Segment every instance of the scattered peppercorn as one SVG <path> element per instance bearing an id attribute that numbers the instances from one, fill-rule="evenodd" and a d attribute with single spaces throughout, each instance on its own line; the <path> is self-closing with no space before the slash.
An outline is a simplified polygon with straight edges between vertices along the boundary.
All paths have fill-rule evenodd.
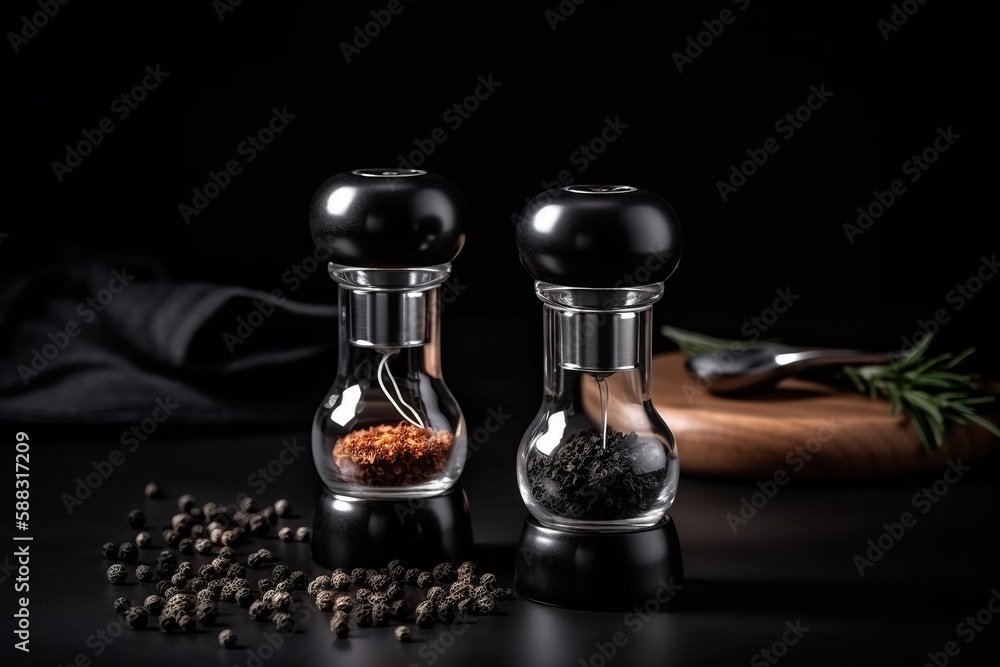
<path id="1" fill-rule="evenodd" d="M 349 627 L 347 619 L 345 615 L 336 616 L 336 615 L 331 619 L 330 626 L 331 631 L 339 638 L 344 638 L 348 636 L 349 632 Z"/>
<path id="2" fill-rule="evenodd" d="M 466 579 L 471 579 L 475 574 L 476 565 L 471 561 L 465 561 L 459 565 L 456 571 L 459 580 Z"/>
<path id="3" fill-rule="evenodd" d="M 270 619 L 271 611 L 263 601 L 255 601 L 250 605 L 249 614 L 255 621 L 266 621 Z"/>
<path id="4" fill-rule="evenodd" d="M 113 560 L 117 557 L 118 547 L 115 543 L 111 542 L 107 542 L 102 545 L 101 550 L 102 554 L 106 560 Z"/>
<path id="5" fill-rule="evenodd" d="M 277 612 L 272 615 L 272 620 L 275 628 L 282 634 L 291 634 L 294 630 L 294 622 L 291 614 L 283 612 Z"/>
<path id="6" fill-rule="evenodd" d="M 176 530 L 172 528 L 165 528 L 162 533 L 162 538 L 167 545 L 171 547 L 177 547 L 179 542 L 181 539 L 181 534 Z"/>
<path id="7" fill-rule="evenodd" d="M 113 564 L 107 571 L 107 578 L 112 584 L 119 585 L 124 583 L 127 579 L 128 573 L 124 566 L 120 564 Z"/>
<path id="8" fill-rule="evenodd" d="M 348 595 L 339 595 L 334 602 L 334 608 L 338 611 L 346 613 L 350 613 L 354 609 L 355 601 Z"/>
<path id="9" fill-rule="evenodd" d="M 455 567 L 450 563 L 440 563 L 433 568 L 432 573 L 435 579 L 439 583 L 450 583 L 456 580 Z"/>
<path id="10" fill-rule="evenodd" d="M 144 607 L 150 615 L 157 616 L 161 613 L 165 603 L 164 599 L 159 595 L 151 595 L 146 597 L 143 603 Z"/>
<path id="11" fill-rule="evenodd" d="M 294 533 L 291 528 L 286 526 L 282 528 L 278 531 L 278 536 L 282 541 L 287 542 L 294 540 Z"/>
<path id="12" fill-rule="evenodd" d="M 409 605 L 404 598 L 393 602 L 390 607 L 392 615 L 399 620 L 404 620 L 408 618 L 411 612 Z"/>
<path id="13" fill-rule="evenodd" d="M 134 509 L 129 512 L 127 518 L 128 524 L 131 528 L 136 529 L 142 528 L 145 523 L 145 517 L 142 511 L 138 509 Z"/>
<path id="14" fill-rule="evenodd" d="M 144 548 L 149 545 L 151 541 L 151 537 L 150 533 L 145 531 L 140 531 L 136 536 L 134 541 L 136 546 L 139 548 Z"/>
<path id="15" fill-rule="evenodd" d="M 125 612 L 127 612 L 131 605 L 130 601 L 125 597 L 123 596 L 116 599 L 113 604 L 115 610 L 119 615 L 124 616 Z"/>
<path id="16" fill-rule="evenodd" d="M 154 572 L 148 565 L 140 565 L 136 567 L 135 574 L 137 580 L 146 583 L 153 581 L 154 577 Z"/>
<path id="17" fill-rule="evenodd" d="M 496 603 L 493 597 L 488 595 L 484 595 L 476 599 L 476 610 L 478 614 L 487 615 L 493 613 L 496 607 Z"/>
<path id="18" fill-rule="evenodd" d="M 290 514 L 291 510 L 291 505 L 289 501 L 285 499 L 280 499 L 275 502 L 273 506 L 274 512 L 278 517 L 284 517 Z"/>
<path id="19" fill-rule="evenodd" d="M 211 553 L 213 547 L 209 539 L 203 538 L 198 538 L 194 543 L 194 548 L 197 553 L 201 555 L 207 555 Z"/>
<path id="20" fill-rule="evenodd" d="M 283 565 L 279 564 L 272 569 L 271 578 L 273 581 L 278 582 L 282 581 L 286 579 L 290 576 L 291 572 L 288 567 Z"/>
<path id="21" fill-rule="evenodd" d="M 404 642 L 409 642 L 411 638 L 411 631 L 409 627 L 405 626 L 398 626 L 394 631 L 394 636 L 397 641 Z"/>
<path id="22" fill-rule="evenodd" d="M 332 591 L 324 591 L 319 592 L 316 596 L 315 601 L 318 610 L 325 612 L 333 611 L 337 600 L 336 593 Z"/>
<path id="23" fill-rule="evenodd" d="M 290 609 L 292 602 L 292 596 L 288 593 L 279 591 L 275 591 L 271 598 L 271 602 L 269 606 L 274 610 L 286 612 Z"/>
<path id="24" fill-rule="evenodd" d="M 331 590 L 330 577 L 325 575 L 321 575 L 309 582 L 306 589 L 307 593 L 315 596 L 320 592 L 326 590 Z"/>
<path id="25" fill-rule="evenodd" d="M 238 638 L 236 634 L 227 628 L 218 635 L 218 643 L 225 648 L 232 648 L 237 645 Z"/>
<path id="26" fill-rule="evenodd" d="M 248 513 L 255 513 L 258 511 L 258 507 L 255 501 L 252 497 L 244 497 L 240 502 L 240 508 L 243 512 Z"/>
<path id="27" fill-rule="evenodd" d="M 336 591 L 345 591 L 354 583 L 351 577 L 343 573 L 337 573 L 330 579 L 330 584 Z"/>
<path id="28" fill-rule="evenodd" d="M 132 606 L 124 615 L 125 620 L 129 627 L 134 630 L 143 629 L 147 626 L 149 613 L 142 607 Z"/>
<path id="29" fill-rule="evenodd" d="M 118 553 L 118 559 L 126 563 L 134 563 L 138 558 L 138 551 L 135 545 L 130 542 L 124 542 L 119 546 Z"/>
<path id="30" fill-rule="evenodd" d="M 178 502 L 178 506 L 181 512 L 188 512 L 191 508 L 195 506 L 196 502 L 194 496 L 190 494 L 184 494 L 179 498 Z"/>
<path id="31" fill-rule="evenodd" d="M 432 573 L 424 571 L 419 573 L 416 582 L 418 587 L 423 588 L 429 588 L 433 585 L 434 581 L 434 577 Z"/>
<path id="32" fill-rule="evenodd" d="M 276 525 L 279 518 L 274 509 L 273 506 L 269 506 L 262 509 L 260 515 L 267 523 L 270 527 Z"/>
<path id="33" fill-rule="evenodd" d="M 263 594 L 274 589 L 274 583 L 272 579 L 268 578 L 262 578 L 258 580 L 258 590 Z"/>
<path id="34" fill-rule="evenodd" d="M 355 622 L 358 627 L 370 627 L 373 623 L 373 610 L 371 605 L 364 603 L 360 603 L 355 608 L 354 612 Z"/>
<path id="35" fill-rule="evenodd" d="M 205 626 L 210 626 L 214 624 L 218 617 L 219 613 L 218 605 L 212 601 L 208 601 L 196 606 L 196 618 Z"/>
<path id="36" fill-rule="evenodd" d="M 228 531 L 223 531 L 221 538 L 221 541 L 224 546 L 229 546 L 238 544 L 242 539 L 244 535 L 244 530 L 238 526 Z"/>
<path id="37" fill-rule="evenodd" d="M 242 587 L 237 590 L 234 600 L 241 607 L 248 608 L 254 600 L 251 590 L 247 587 Z"/>
<path id="38" fill-rule="evenodd" d="M 159 498 L 161 495 L 161 491 L 159 485 L 155 481 L 151 481 L 146 484 L 144 491 L 144 495 L 148 498 Z"/>
<path id="39" fill-rule="evenodd" d="M 239 578 L 245 577 L 246 573 L 246 568 L 241 564 L 237 563 L 233 563 L 227 568 L 226 576 L 230 577 Z"/>
<path id="40" fill-rule="evenodd" d="M 310 528 L 305 526 L 301 526 L 296 530 L 295 535 L 295 540 L 302 542 L 308 542 L 311 540 L 312 532 Z"/>
<path id="41" fill-rule="evenodd" d="M 296 571 L 291 573 L 289 580 L 295 590 L 306 590 L 309 582 L 309 579 L 305 572 L 301 571 Z"/>

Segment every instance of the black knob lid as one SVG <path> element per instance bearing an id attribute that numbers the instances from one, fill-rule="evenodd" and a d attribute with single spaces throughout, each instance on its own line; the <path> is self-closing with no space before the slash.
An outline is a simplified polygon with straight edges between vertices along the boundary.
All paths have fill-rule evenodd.
<path id="1" fill-rule="evenodd" d="M 664 199 L 655 193 L 630 186 L 610 185 L 580 185 L 548 190 L 531 200 L 522 212 L 516 227 L 516 240 L 521 261 L 528 272 L 537 280 L 575 287 L 606 288 L 629 285 L 658 283 L 667 279 L 679 263 L 682 244 L 681 228 L 676 213 Z"/>
<path id="2" fill-rule="evenodd" d="M 330 261 L 346 265 L 377 268 L 398 268 L 428 266 L 451 262 L 464 246 L 464 206 L 457 188 L 444 177 L 416 169 L 378 168 L 356 170 L 335 175 L 321 185 L 312 199 L 310 210 L 310 224 L 314 242 L 331 253 Z"/>

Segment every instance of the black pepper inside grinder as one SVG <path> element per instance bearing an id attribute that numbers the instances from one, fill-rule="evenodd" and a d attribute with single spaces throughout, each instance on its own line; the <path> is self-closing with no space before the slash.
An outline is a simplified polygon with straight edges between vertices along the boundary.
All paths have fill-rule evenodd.
<path id="1" fill-rule="evenodd" d="M 311 201 L 310 222 L 314 242 L 330 255 L 329 273 L 339 286 L 339 354 L 337 376 L 316 412 L 311 433 L 314 462 L 324 484 L 317 506 L 312 543 L 313 559 L 327 567 L 381 567 L 394 558 L 428 569 L 439 562 L 462 562 L 473 548 L 468 501 L 458 481 L 468 453 L 465 419 L 441 374 L 439 291 L 464 243 L 462 200 L 455 186 L 444 178 L 418 169 L 358 169 L 334 176 L 322 184 Z"/>
<path id="2" fill-rule="evenodd" d="M 654 193 L 629 186 L 568 186 L 542 193 L 528 203 L 515 226 L 520 261 L 535 280 L 536 295 L 544 303 L 544 395 L 541 408 L 522 440 L 516 461 L 519 489 L 530 514 L 523 528 L 516 559 L 515 588 L 524 598 L 576 609 L 627 610 L 653 599 L 663 603 L 671 599 L 683 584 L 681 553 L 674 521 L 666 513 L 674 499 L 679 475 L 674 437 L 653 406 L 650 393 L 652 306 L 663 295 L 663 283 L 678 265 L 681 249 L 681 229 L 675 213 L 666 201 Z"/>

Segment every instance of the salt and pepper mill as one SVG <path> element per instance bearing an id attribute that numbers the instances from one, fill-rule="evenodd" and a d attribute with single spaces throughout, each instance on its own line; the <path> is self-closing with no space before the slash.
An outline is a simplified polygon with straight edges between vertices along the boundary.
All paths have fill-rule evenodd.
<path id="1" fill-rule="evenodd" d="M 673 436 L 653 406 L 650 393 L 652 306 L 663 295 L 664 283 L 679 263 L 682 233 L 674 210 L 657 194 L 629 186 L 568 186 L 544 192 L 527 204 L 515 228 L 520 261 L 535 280 L 536 294 L 544 305 L 544 395 L 541 409 L 523 437 L 517 456 L 517 479 L 522 498 L 530 513 L 523 529 L 516 557 L 515 586 L 520 595 L 535 601 L 577 609 L 626 610 L 651 598 L 660 588 L 682 586 L 683 574 L 680 547 L 675 525 L 667 512 L 676 494 L 679 468 Z"/>
<path id="2" fill-rule="evenodd" d="M 439 176 L 415 169 L 361 169 L 333 176 L 320 186 L 311 203 L 310 222 L 314 242 L 330 254 L 329 273 L 338 286 L 339 312 L 339 358 L 336 378 L 316 413 L 312 430 L 312 449 L 316 468 L 323 482 L 315 519 L 312 546 L 314 560 L 328 567 L 381 567 L 395 557 L 428 569 L 438 562 L 462 562 L 472 549 L 472 531 L 467 499 L 458 481 L 467 455 L 467 436 L 463 413 L 441 377 L 439 287 L 450 275 L 452 261 L 464 245 L 462 199 L 453 184 Z"/>

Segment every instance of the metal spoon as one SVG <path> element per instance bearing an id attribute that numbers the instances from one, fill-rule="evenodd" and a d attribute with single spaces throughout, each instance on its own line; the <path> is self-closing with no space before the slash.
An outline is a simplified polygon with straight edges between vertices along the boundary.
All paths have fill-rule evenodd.
<path id="1" fill-rule="evenodd" d="M 773 387 L 782 379 L 808 368 L 833 365 L 856 364 L 885 364 L 901 358 L 903 352 L 877 353 L 846 349 L 822 348 L 801 348 L 778 344 L 768 344 L 745 348 L 741 352 L 723 351 L 703 353 L 689 358 L 684 366 L 695 379 L 706 383 L 709 392 L 723 394 L 759 391 Z"/>

